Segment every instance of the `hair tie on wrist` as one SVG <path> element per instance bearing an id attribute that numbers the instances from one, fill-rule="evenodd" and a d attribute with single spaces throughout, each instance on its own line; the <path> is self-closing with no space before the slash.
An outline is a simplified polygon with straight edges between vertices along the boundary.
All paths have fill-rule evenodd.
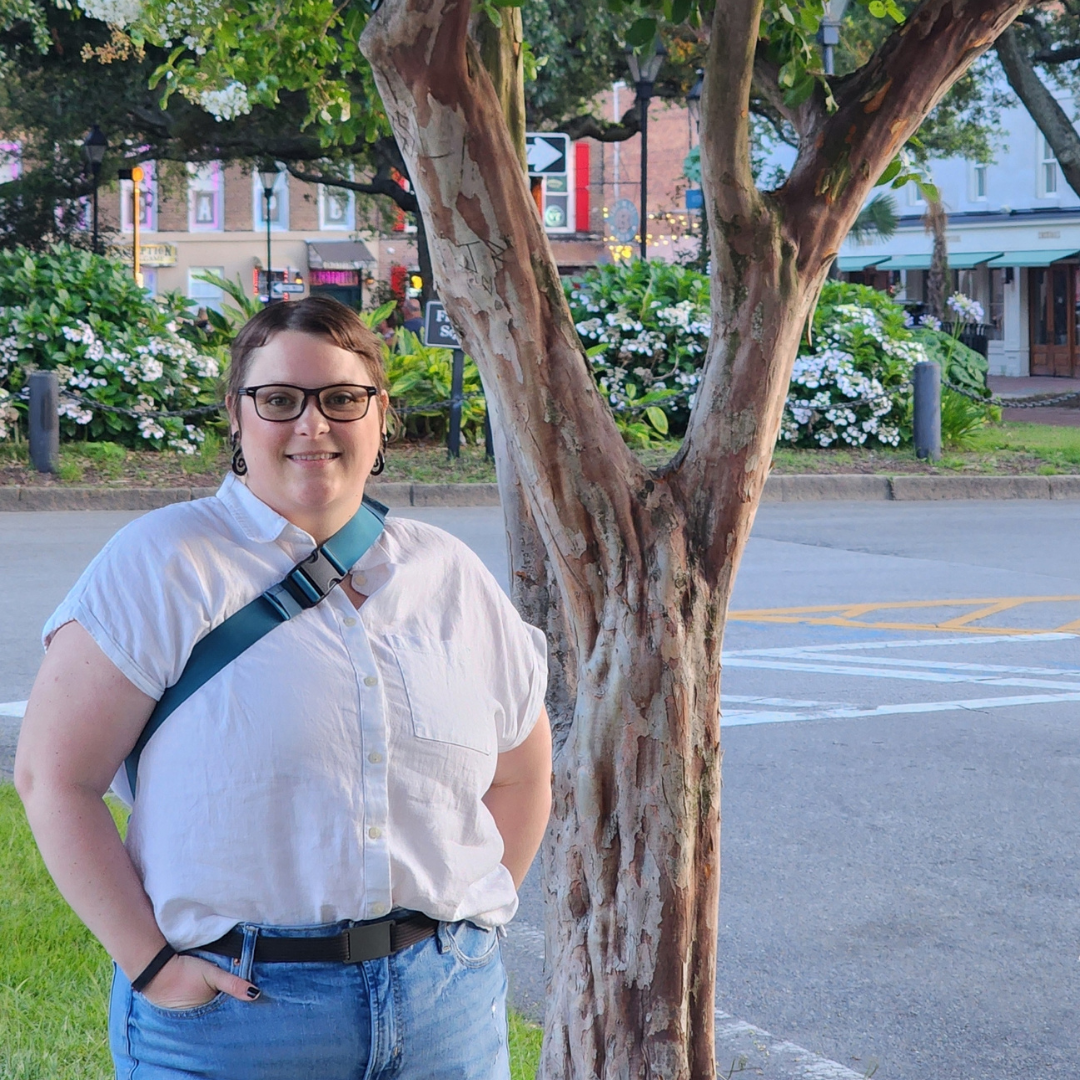
<path id="1" fill-rule="evenodd" d="M 177 955 L 176 950 L 167 942 L 145 968 L 133 981 L 131 985 L 133 990 L 139 992 L 143 991 L 172 957 Z"/>

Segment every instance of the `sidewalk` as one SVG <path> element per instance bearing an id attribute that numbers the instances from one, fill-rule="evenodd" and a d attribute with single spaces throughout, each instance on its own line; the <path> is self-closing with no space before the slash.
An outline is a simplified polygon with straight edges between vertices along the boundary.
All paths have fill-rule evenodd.
<path id="1" fill-rule="evenodd" d="M 1056 395 L 1080 392 L 1080 379 L 1038 376 L 1028 377 L 988 376 L 987 382 L 993 393 L 1002 398 L 1020 398 Z M 1004 421 L 1042 424 L 1063 427 L 1080 427 L 1080 396 L 1072 401 L 1060 405 L 1035 408 L 1003 408 L 1001 417 Z"/>

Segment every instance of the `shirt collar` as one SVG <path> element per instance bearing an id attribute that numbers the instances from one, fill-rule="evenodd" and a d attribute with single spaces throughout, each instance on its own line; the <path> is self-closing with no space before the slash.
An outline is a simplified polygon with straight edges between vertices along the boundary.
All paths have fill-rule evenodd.
<path id="1" fill-rule="evenodd" d="M 305 532 L 294 525 L 251 492 L 249 488 L 230 471 L 225 477 L 216 494 L 249 540 L 259 543 L 277 542 L 287 530 L 293 534 L 288 539 L 305 540 L 310 545 L 314 544 L 313 539 Z M 368 550 L 357 565 L 369 569 L 389 561 L 383 543 L 384 537 L 380 536 L 379 540 Z"/>
<path id="2" fill-rule="evenodd" d="M 267 543 L 277 540 L 286 529 L 294 526 L 250 491 L 231 471 L 225 477 L 216 495 L 224 504 L 247 538 L 254 542 Z"/>

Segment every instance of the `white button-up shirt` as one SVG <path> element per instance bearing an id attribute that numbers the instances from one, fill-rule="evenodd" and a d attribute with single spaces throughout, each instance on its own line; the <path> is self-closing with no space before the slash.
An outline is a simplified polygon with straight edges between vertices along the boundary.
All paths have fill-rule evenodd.
<path id="1" fill-rule="evenodd" d="M 494 821 L 481 800 L 492 780 L 498 755 L 524 741 L 541 711 L 547 683 L 544 635 L 522 621 L 493 577 L 467 547 L 436 527 L 390 516 L 381 537 L 353 569 L 352 584 L 368 598 L 358 611 L 340 588 L 315 607 L 272 630 L 178 706 L 150 740 L 142 755 L 127 845 L 166 938 L 179 950 L 211 942 L 239 922 L 300 926 L 376 918 L 396 907 L 416 909 L 434 918 L 500 925 L 514 916 L 517 898 Z M 68 620 L 80 623 L 129 681 L 155 699 L 179 679 L 193 646 L 213 628 L 282 578 L 314 549 L 314 541 L 229 476 L 215 497 L 158 509 L 132 522 L 110 540 L 47 623 L 44 642 Z"/>

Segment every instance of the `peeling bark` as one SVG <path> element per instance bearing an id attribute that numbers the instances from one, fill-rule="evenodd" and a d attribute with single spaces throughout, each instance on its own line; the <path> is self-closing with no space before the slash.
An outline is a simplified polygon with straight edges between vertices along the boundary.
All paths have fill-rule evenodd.
<path id="1" fill-rule="evenodd" d="M 553 816 L 542 852 L 550 978 L 541 1077 L 681 1080 L 714 1078 L 713 1013 L 720 866 L 720 652 L 729 595 L 768 471 L 798 340 L 835 253 L 875 179 L 939 97 L 1018 12 L 1021 3 L 1002 0 L 926 0 L 862 71 L 837 84 L 838 113 L 811 104 L 797 120 L 809 134 L 788 184 L 770 196 L 757 192 L 750 173 L 748 119 L 761 0 L 729 0 L 715 5 L 704 84 L 703 169 L 713 261 L 713 332 L 686 439 L 672 463 L 650 473 L 625 446 L 594 381 L 563 295 L 552 253 L 503 117 L 500 97 L 471 38 L 468 0 L 389 0 L 369 22 L 362 39 L 428 228 L 435 281 L 466 347 L 478 363 L 496 423 L 496 451 L 519 610 L 549 633 L 555 665 L 550 697 L 556 733 Z"/>

